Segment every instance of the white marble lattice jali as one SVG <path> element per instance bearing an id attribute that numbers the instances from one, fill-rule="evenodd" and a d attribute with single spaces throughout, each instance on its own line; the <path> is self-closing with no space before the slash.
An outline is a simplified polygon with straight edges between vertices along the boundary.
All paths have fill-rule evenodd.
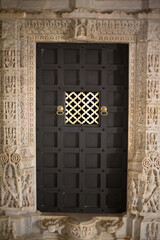
<path id="1" fill-rule="evenodd" d="M 84 236 L 81 230 L 85 232 L 85 240 L 94 236 L 98 239 L 122 239 L 159 240 L 160 224 L 159 216 L 160 212 L 160 134 L 160 107 L 159 103 L 160 97 L 160 10 L 155 10 L 150 13 L 128 14 L 118 11 L 111 13 L 92 13 L 84 9 L 77 9 L 70 13 L 28 14 L 23 12 L 11 13 L 0 13 L 1 26 L 0 39 L 0 139 L 0 185 L 0 203 L 1 213 L 0 220 L 1 240 L 13 239 L 31 239 L 42 239 L 42 230 L 47 239 L 57 239 L 60 234 L 62 239 L 76 239 L 76 235 L 69 229 L 76 227 L 78 236 Z M 69 220 L 70 225 L 60 221 L 58 216 L 51 216 L 45 215 L 45 220 L 41 222 L 43 227 L 39 226 L 40 215 L 36 211 L 36 157 L 35 153 L 36 143 L 35 115 L 36 51 L 36 42 L 70 42 L 129 43 L 129 113 L 128 122 L 129 126 L 128 141 L 128 170 L 127 211 L 121 216 L 114 219 L 102 218 L 100 222 L 96 219 L 89 221 L 87 226 L 82 220 L 75 221 Z M 66 220 L 67 215 L 63 215 Z M 52 217 L 55 219 L 48 220 Z M 90 229 L 92 234 L 89 234 Z"/>

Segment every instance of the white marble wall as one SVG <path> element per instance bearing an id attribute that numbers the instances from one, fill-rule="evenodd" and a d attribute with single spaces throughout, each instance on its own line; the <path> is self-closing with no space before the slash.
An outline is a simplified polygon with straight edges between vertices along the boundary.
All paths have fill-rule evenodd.
<path id="1" fill-rule="evenodd" d="M 96 13 L 80 8 L 72 12 L 56 13 L 45 11 L 33 14 L 22 12 L 0 12 L 0 19 L 0 93 L 0 186 L 0 228 L 1 240 L 13 239 L 101 239 L 160 240 L 160 135 L 159 131 L 160 123 L 160 107 L 159 103 L 160 97 L 160 10 L 154 10 L 148 13 L 130 14 L 120 11 L 109 13 Z M 36 169 L 35 114 L 36 50 L 36 42 L 58 42 L 67 42 L 117 42 L 129 44 L 129 111 L 128 164 L 127 211 L 120 216 L 93 216 L 86 220 L 82 219 L 82 216 L 68 215 L 59 216 L 54 214 L 41 214 L 36 211 Z M 87 31 L 83 35 L 77 30 L 81 27 Z M 77 1 L 76 4 L 81 4 L 85 1 Z M 106 1 L 97 1 L 99 4 Z M 153 1 L 147 2 L 153 5 Z"/>

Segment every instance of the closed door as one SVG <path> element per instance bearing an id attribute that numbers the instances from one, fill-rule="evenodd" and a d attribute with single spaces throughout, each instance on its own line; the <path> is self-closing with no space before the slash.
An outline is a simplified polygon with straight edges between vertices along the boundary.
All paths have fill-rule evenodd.
<path id="1" fill-rule="evenodd" d="M 38 209 L 43 212 L 72 212 L 117 213 L 125 211 L 126 207 L 126 186 L 128 119 L 128 44 L 104 44 L 50 43 L 39 43 L 37 46 L 37 199 Z"/>

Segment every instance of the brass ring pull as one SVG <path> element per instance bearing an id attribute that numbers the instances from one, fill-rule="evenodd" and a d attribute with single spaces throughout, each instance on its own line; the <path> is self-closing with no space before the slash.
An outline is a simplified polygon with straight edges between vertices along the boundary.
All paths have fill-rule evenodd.
<path id="1" fill-rule="evenodd" d="M 107 116 L 108 114 L 107 107 L 106 106 L 102 106 L 101 109 L 100 114 L 103 116 Z"/>
<path id="2" fill-rule="evenodd" d="M 58 107 L 57 105 L 57 110 L 56 114 L 59 115 L 63 115 L 64 114 L 64 110 L 63 106 L 59 105 Z"/>

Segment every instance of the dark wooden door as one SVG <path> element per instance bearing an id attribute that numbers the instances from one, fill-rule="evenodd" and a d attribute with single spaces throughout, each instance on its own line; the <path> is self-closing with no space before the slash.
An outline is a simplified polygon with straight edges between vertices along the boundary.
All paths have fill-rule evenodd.
<path id="1" fill-rule="evenodd" d="M 43 212 L 95 212 L 116 213 L 125 211 L 126 207 L 126 186 L 128 119 L 128 44 L 91 44 L 63 43 L 59 44 L 43 43 L 37 44 L 37 197 L 38 209 Z M 102 106 L 106 106 L 108 111 L 108 116 L 102 116 L 100 113 Z M 57 115 L 57 106 L 62 105 L 64 109 L 64 115 Z"/>

